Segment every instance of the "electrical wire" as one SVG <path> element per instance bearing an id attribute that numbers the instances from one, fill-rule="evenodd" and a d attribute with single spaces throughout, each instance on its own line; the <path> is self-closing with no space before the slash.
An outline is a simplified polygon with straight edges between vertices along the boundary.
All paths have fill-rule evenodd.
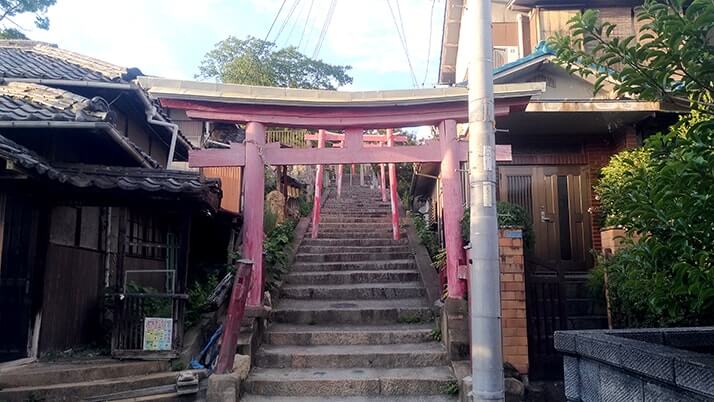
<path id="1" fill-rule="evenodd" d="M 300 2 L 302 0 L 295 0 L 280 28 L 273 42 L 277 43 L 278 39 L 292 17 L 293 14 L 297 6 Z"/>
<path id="2" fill-rule="evenodd" d="M 301 46 L 308 24 L 309 25 L 311 13 L 314 4 L 314 0 L 311 0 L 307 16 L 306 18 L 304 27 L 297 46 L 299 50 Z"/>
<path id="3" fill-rule="evenodd" d="M 427 51 L 426 66 L 424 77 L 421 86 L 424 87 L 428 76 L 432 45 L 433 25 L 433 19 L 436 0 L 432 0 L 429 23 L 428 47 Z"/>
<path id="4" fill-rule="evenodd" d="M 317 43 L 314 51 L 312 57 L 314 59 L 316 59 L 322 47 L 334 13 L 336 6 L 337 0 L 331 0 L 331 2 Z"/>
<path id="5" fill-rule="evenodd" d="M 407 44 L 406 39 L 403 33 L 400 29 L 400 25 L 398 22 L 391 4 L 390 0 L 386 0 L 389 7 L 390 13 L 403 49 L 405 54 L 410 72 L 414 87 L 418 87 L 418 81 L 416 77 L 409 53 Z M 398 0 L 396 0 L 397 8 L 398 6 Z"/>
<path id="6" fill-rule="evenodd" d="M 281 13 L 283 8 L 288 0 L 283 0 L 281 5 L 273 20 L 264 40 L 267 41 L 270 34 Z"/>
<path id="7" fill-rule="evenodd" d="M 290 46 L 290 41 L 293 35 L 293 33 L 300 19 L 300 17 L 304 11 L 304 3 L 303 5 L 300 0 L 297 1 L 302 4 L 299 7 L 300 7 L 294 19 L 293 24 L 289 32 L 285 42 L 285 46 Z"/>

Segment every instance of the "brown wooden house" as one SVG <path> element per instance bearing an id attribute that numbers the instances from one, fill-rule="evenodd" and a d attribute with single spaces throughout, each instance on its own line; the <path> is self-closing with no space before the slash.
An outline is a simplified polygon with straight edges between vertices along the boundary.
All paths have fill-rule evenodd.
<path id="1" fill-rule="evenodd" d="M 191 145 L 153 102 L 133 81 L 139 70 L 126 69 L 40 43 L 25 41 L 0 41 L 0 324 L 0 361 L 37 357 L 49 353 L 89 347 L 110 348 L 113 356 L 170 357 L 180 348 L 189 272 L 192 222 L 205 227 L 219 209 L 221 190 L 218 179 L 206 179 L 194 172 L 169 169 L 175 161 L 186 161 Z M 143 344 L 144 317 L 168 318 L 170 339 L 159 346 Z"/>
<path id="2" fill-rule="evenodd" d="M 496 143 L 506 151 L 497 156 L 499 200 L 520 205 L 529 213 L 535 233 L 535 244 L 526 254 L 526 290 L 530 367 L 532 379 L 562 376 L 562 358 L 553 347 L 554 330 L 599 328 L 608 325 L 601 301 L 594 299 L 587 285 L 588 273 L 595 263 L 591 251 L 601 249 L 599 202 L 592 189 L 601 169 L 614 154 L 624 149 L 638 146 L 644 137 L 669 125 L 676 117 L 676 111 L 664 104 L 615 97 L 611 83 L 605 82 L 604 88 L 594 95 L 592 81 L 571 75 L 554 61 L 554 53 L 542 42 L 554 32 L 567 29 L 567 20 L 584 7 L 603 7 L 602 15 L 622 24 L 617 34 L 634 34 L 636 1 L 594 1 L 578 3 L 555 1 L 522 0 L 494 1 L 494 84 L 505 84 L 531 82 L 546 82 L 546 92 L 532 97 L 526 109 L 497 120 Z M 471 42 L 478 39 L 471 36 L 465 0 L 447 0 L 440 72 L 441 83 L 449 85 L 465 85 Z M 428 212 L 432 226 L 441 232 L 441 196 L 438 165 L 422 164 L 416 168 L 411 194 L 419 200 L 414 206 Z M 463 172 L 464 203 L 468 204 L 469 187 L 465 168 Z M 466 127 L 460 127 L 461 135 L 467 136 Z M 503 55 L 516 54 L 515 59 Z"/>

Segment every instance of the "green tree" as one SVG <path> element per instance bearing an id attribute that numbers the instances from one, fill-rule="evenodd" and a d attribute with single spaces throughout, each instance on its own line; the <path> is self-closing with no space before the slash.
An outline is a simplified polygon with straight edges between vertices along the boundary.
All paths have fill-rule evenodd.
<path id="1" fill-rule="evenodd" d="M 292 46 L 278 50 L 274 43 L 255 38 L 250 36 L 244 40 L 231 36 L 216 44 L 214 48 L 205 55 L 199 67 L 199 72 L 195 78 L 214 79 L 220 82 L 253 85 L 314 89 L 329 89 L 333 90 L 342 85 L 352 83 L 352 77 L 347 74 L 351 66 L 330 65 L 320 60 L 312 59 L 299 52 L 297 48 Z"/>
<path id="2" fill-rule="evenodd" d="M 610 258 L 601 258 L 595 278 L 608 278 L 608 293 L 616 326 L 633 326 L 705 325 L 714 323 L 714 184 L 714 112 L 712 88 L 714 80 L 714 55 L 711 38 L 714 27 L 714 3 L 710 0 L 647 0 L 636 16 L 643 23 L 637 35 L 624 38 L 612 37 L 616 25 L 600 20 L 597 11 L 589 10 L 570 20 L 571 35 L 557 35 L 550 42 L 560 62 L 572 72 L 585 76 L 595 76 L 596 92 L 606 80 L 612 80 L 619 96 L 668 102 L 692 111 L 681 116 L 680 121 L 667 131 L 647 138 L 642 149 L 617 154 L 603 171 L 596 189 L 610 224 L 616 224 L 642 236 L 642 240 L 626 239 L 627 248 Z"/>
<path id="3" fill-rule="evenodd" d="M 0 0 L 0 23 L 3 23 L 20 14 L 31 13 L 35 15 L 35 24 L 38 28 L 46 30 L 49 29 L 49 19 L 46 15 L 48 8 L 56 3 L 56 0 Z M 0 28 L 0 39 L 28 39 L 23 33 L 14 28 Z"/>

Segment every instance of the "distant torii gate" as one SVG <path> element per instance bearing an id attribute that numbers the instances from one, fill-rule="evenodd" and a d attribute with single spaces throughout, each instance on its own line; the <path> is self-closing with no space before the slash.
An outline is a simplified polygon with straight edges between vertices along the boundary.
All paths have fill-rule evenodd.
<path id="1" fill-rule="evenodd" d="M 321 207 L 321 197 L 324 173 L 322 165 L 318 165 L 316 174 L 313 211 L 311 238 L 317 238 L 320 219 Z M 386 135 L 363 134 L 361 138 L 364 146 L 368 147 L 381 146 L 392 146 L 396 143 L 407 143 L 407 137 L 403 135 L 394 135 L 393 129 L 386 129 Z M 399 240 L 400 236 L 398 207 L 396 203 L 397 197 L 397 185 L 396 166 L 393 162 L 389 164 L 391 205 L 393 236 L 394 240 Z M 345 134 L 329 132 L 325 130 L 319 130 L 317 134 L 311 134 L 305 135 L 305 140 L 312 141 L 317 141 L 317 148 L 324 148 L 327 141 L 331 142 L 334 148 L 344 148 Z M 386 189 L 385 170 L 384 163 L 380 163 L 381 170 L 380 179 L 380 186 L 383 202 L 387 201 Z M 343 164 L 337 166 L 337 196 L 341 196 L 343 170 Z M 364 177 L 361 176 L 361 185 Z M 364 173 L 360 168 L 360 174 Z M 352 165 L 353 169 L 354 174 L 354 165 Z"/>
<path id="2" fill-rule="evenodd" d="M 244 143 L 233 143 L 228 149 L 211 149 L 190 151 L 190 167 L 244 167 L 244 210 L 243 257 L 253 261 L 252 285 L 248 301 L 249 306 L 260 306 L 263 292 L 263 261 L 264 165 L 338 165 L 384 163 L 392 164 L 410 162 L 437 162 L 441 164 L 441 180 L 444 202 L 444 226 L 447 260 L 446 268 L 449 298 L 464 298 L 465 282 L 457 273 L 464 255 L 459 222 L 463 214 L 460 162 L 469 160 L 467 143 L 457 140 L 456 123 L 468 122 L 466 88 L 446 88 L 399 91 L 343 92 L 254 87 L 153 79 L 148 79 L 146 84 L 164 107 L 181 110 L 191 119 L 246 124 L 246 138 Z M 276 127 L 342 130 L 345 134 L 338 136 L 343 146 L 330 148 L 280 148 L 278 143 L 265 144 L 266 126 Z M 419 126 L 438 126 L 439 138 L 420 145 L 388 146 L 375 146 L 365 146 L 365 129 L 387 129 Z M 495 117 L 503 117 L 514 111 L 523 111 L 532 95 L 542 92 L 539 84 L 527 83 L 496 87 Z M 494 149 L 484 149 L 485 158 L 496 158 Z M 317 138 L 324 145 L 326 130 Z M 395 194 L 392 198 L 393 209 L 397 202 Z"/>

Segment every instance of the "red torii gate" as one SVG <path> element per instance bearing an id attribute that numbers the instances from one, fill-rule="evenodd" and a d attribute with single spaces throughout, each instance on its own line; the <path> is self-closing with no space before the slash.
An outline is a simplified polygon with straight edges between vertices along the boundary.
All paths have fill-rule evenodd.
<path id="1" fill-rule="evenodd" d="M 323 184 L 323 175 L 322 165 L 318 165 L 316 175 L 311 238 L 317 238 L 320 218 L 321 199 L 321 195 Z M 387 145 L 392 146 L 396 143 L 405 143 L 409 140 L 403 135 L 394 135 L 392 129 L 386 129 L 386 135 L 362 134 L 362 142 L 366 147 Z M 398 241 L 400 237 L 398 208 L 396 204 L 397 192 L 396 166 L 393 162 L 389 164 L 390 180 L 390 190 L 392 202 L 391 208 L 392 216 L 393 238 Z M 319 130 L 318 134 L 308 134 L 304 138 L 309 141 L 316 141 L 319 149 L 325 147 L 327 141 L 330 141 L 335 148 L 340 148 L 344 147 L 345 134 L 335 133 L 324 130 Z M 385 170 L 384 163 L 380 163 L 381 170 L 380 183 L 382 198 L 383 203 L 387 200 L 386 193 Z M 341 196 L 343 165 L 339 164 L 337 170 L 337 196 Z M 352 166 L 352 174 L 354 174 L 354 163 Z M 362 168 L 360 172 L 362 175 Z M 363 178 L 361 175 L 361 182 Z"/>
<path id="2" fill-rule="evenodd" d="M 441 179 L 444 201 L 444 225 L 447 259 L 447 281 L 449 297 L 463 298 L 466 284 L 459 278 L 458 270 L 463 253 L 460 224 L 464 209 L 461 202 L 460 161 L 468 161 L 468 145 L 457 138 L 456 125 L 468 121 L 466 89 L 457 87 L 395 91 L 343 92 L 260 87 L 180 81 L 155 78 L 142 78 L 141 84 L 168 109 L 183 110 L 190 119 L 246 124 L 246 138 L 244 143 L 234 143 L 227 149 L 194 150 L 190 152 L 189 161 L 191 167 L 244 167 L 244 205 L 243 257 L 253 261 L 252 285 L 248 300 L 249 306 L 260 306 L 263 292 L 263 261 L 264 165 L 338 165 L 384 163 L 392 164 L 410 162 L 437 162 L 441 164 Z M 323 130 L 342 130 L 345 134 L 339 135 L 342 147 L 324 148 L 326 132 L 321 130 L 323 147 L 302 149 L 296 148 L 280 148 L 278 143 L 265 144 L 266 126 L 290 128 L 319 128 Z M 384 147 L 364 146 L 364 141 L 374 139 L 363 133 L 365 129 L 387 129 L 419 126 L 438 126 L 439 138 L 420 145 L 393 146 L 394 138 Z M 495 117 L 503 117 L 514 111 L 523 111 L 532 96 L 543 92 L 543 85 L 538 83 L 496 85 Z M 484 150 L 486 158 L 496 158 L 492 150 Z M 396 205 L 396 195 L 391 202 Z"/>

